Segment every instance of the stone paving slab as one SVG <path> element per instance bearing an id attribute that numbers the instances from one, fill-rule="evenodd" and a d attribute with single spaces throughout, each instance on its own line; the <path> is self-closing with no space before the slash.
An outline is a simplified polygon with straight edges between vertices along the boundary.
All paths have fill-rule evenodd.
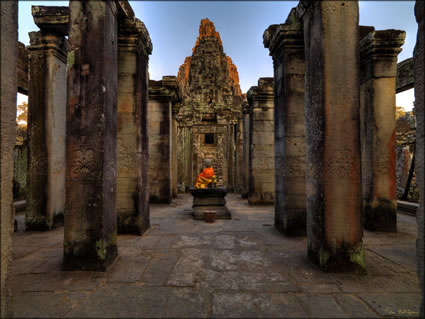
<path id="1" fill-rule="evenodd" d="M 13 303 L 16 317 L 165 317 L 180 318 L 225 317 L 250 318 L 254 317 L 317 318 L 348 318 L 417 317 L 420 295 L 415 266 L 416 221 L 414 216 L 398 215 L 398 234 L 364 232 L 367 268 L 367 275 L 324 273 L 307 259 L 307 240 L 305 236 L 289 238 L 284 236 L 274 229 L 274 206 L 251 206 L 237 194 L 227 194 L 227 204 L 232 213 L 233 220 L 219 220 L 212 224 L 193 220 L 191 213 L 191 195 L 179 195 L 172 205 L 151 205 L 151 228 L 143 236 L 119 235 L 117 242 L 120 258 L 105 272 L 62 271 L 63 250 L 63 227 L 49 232 L 24 232 L 21 218 L 18 232 L 13 235 Z"/>

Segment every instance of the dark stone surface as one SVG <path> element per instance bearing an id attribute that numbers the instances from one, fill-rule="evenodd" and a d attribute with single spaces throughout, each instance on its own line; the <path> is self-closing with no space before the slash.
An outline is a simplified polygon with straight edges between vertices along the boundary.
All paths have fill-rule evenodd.
<path id="1" fill-rule="evenodd" d="M 34 20 L 35 24 L 43 31 L 49 32 L 63 36 L 68 35 L 69 13 L 69 7 L 55 6 L 32 6 L 32 13 Z"/>
<path id="2" fill-rule="evenodd" d="M 424 211 L 425 203 L 425 142 L 425 109 L 424 104 L 425 96 L 424 97 L 425 74 L 425 2 L 417 0 L 415 6 L 415 14 L 418 25 L 418 29 L 417 40 L 414 54 L 415 74 L 415 104 L 417 124 L 416 131 L 417 136 L 416 143 L 416 162 L 415 166 L 416 174 L 416 180 L 419 187 L 419 193 L 420 205 L 416 213 L 418 230 L 417 247 L 417 270 L 420 280 L 420 284 L 422 295 L 421 310 L 421 317 L 425 317 L 424 302 L 424 257 L 425 235 L 424 237 L 425 225 Z"/>
<path id="3" fill-rule="evenodd" d="M 200 220 L 204 219 L 203 212 L 206 211 L 216 211 L 216 219 L 231 219 L 231 212 L 227 209 L 226 204 L 225 196 L 227 195 L 227 188 L 206 188 L 202 189 L 194 188 L 190 188 L 190 192 L 193 197 L 193 218 Z"/>
<path id="4" fill-rule="evenodd" d="M 68 76 L 67 138 L 66 153 L 67 163 L 64 250 L 63 269 L 104 270 L 117 258 L 116 171 L 117 97 L 117 29 L 115 2 L 90 2 L 70 1 L 70 23 L 74 26 L 71 30 L 69 37 Z"/>

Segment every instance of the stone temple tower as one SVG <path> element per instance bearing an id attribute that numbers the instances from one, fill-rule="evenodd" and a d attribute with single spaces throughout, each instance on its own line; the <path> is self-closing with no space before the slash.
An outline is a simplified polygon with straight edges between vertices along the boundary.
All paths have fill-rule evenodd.
<path id="1" fill-rule="evenodd" d="M 224 53 L 221 39 L 212 22 L 207 18 L 200 21 L 199 34 L 191 57 L 186 57 L 184 63 L 180 66 L 177 79 L 182 98 L 182 103 L 177 117 L 178 127 L 178 183 L 187 187 L 193 186 L 194 181 L 202 166 L 204 159 L 211 159 L 218 179 L 218 184 L 226 186 L 231 190 L 236 188 L 238 172 L 237 161 L 238 154 L 239 128 L 241 113 L 242 97 L 237 69 L 230 58 Z"/>

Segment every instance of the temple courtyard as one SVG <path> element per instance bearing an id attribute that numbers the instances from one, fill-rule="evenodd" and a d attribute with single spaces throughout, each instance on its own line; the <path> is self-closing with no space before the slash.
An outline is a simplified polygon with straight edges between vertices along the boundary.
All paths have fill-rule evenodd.
<path id="1" fill-rule="evenodd" d="M 274 206 L 251 206 L 237 194 L 230 194 L 226 197 L 232 220 L 219 220 L 211 224 L 191 217 L 192 196 L 183 193 L 169 205 L 151 205 L 151 228 L 143 236 L 118 235 L 119 258 L 106 272 L 62 271 L 64 227 L 60 227 L 48 232 L 24 232 L 24 213 L 17 213 L 18 229 L 13 236 L 12 288 L 14 317 L 250 317 L 378 318 L 383 317 L 419 317 L 420 292 L 416 270 L 416 248 L 417 226 L 415 217 L 398 213 L 398 233 L 388 233 L 363 231 L 366 250 L 367 275 L 322 272 L 307 259 L 307 240 L 306 236 L 287 238 L 274 229 Z"/>

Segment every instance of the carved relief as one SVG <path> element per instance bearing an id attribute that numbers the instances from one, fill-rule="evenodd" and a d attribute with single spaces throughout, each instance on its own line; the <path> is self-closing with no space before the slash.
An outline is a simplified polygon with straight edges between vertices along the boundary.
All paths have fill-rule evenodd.
<path id="1" fill-rule="evenodd" d="M 84 150 L 78 150 L 74 151 L 73 161 L 71 170 L 74 174 L 84 178 L 90 177 L 94 177 L 97 171 L 97 167 L 96 163 L 94 159 L 94 150 L 90 149 Z"/>
<path id="2" fill-rule="evenodd" d="M 391 160 L 389 156 L 388 156 L 385 158 L 377 160 L 375 167 L 375 169 L 376 173 L 381 174 L 388 174 L 392 169 L 392 164 Z"/>
<path id="3" fill-rule="evenodd" d="M 123 170 L 132 172 L 136 173 L 136 163 L 135 152 L 132 151 L 130 147 L 124 145 L 122 140 L 120 137 L 117 141 L 117 156 L 118 160 L 117 165 L 118 170 Z"/>
<path id="4" fill-rule="evenodd" d="M 358 179 L 358 176 L 356 176 L 355 163 L 355 159 L 352 150 L 348 149 L 337 149 L 334 153 L 330 161 L 327 165 L 329 176 L 332 180 L 347 181 L 353 181 Z"/>

